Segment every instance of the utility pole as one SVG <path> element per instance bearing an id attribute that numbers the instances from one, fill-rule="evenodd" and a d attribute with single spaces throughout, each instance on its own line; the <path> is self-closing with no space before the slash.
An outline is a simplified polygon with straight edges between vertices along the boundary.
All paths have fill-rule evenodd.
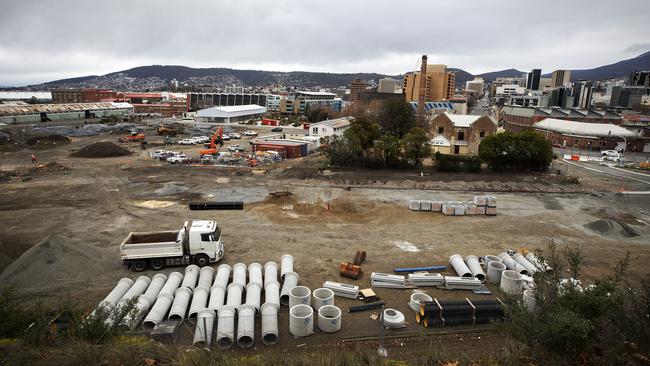
<path id="1" fill-rule="evenodd" d="M 417 113 L 416 118 L 418 127 L 422 128 L 424 127 L 425 113 L 426 91 L 427 57 L 426 55 L 423 55 L 421 64 L 420 77 L 418 89 L 418 100 Z"/>

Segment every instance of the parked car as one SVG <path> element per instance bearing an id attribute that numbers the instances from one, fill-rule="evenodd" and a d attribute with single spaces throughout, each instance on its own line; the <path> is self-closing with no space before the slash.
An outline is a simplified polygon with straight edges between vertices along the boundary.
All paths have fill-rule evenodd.
<path id="1" fill-rule="evenodd" d="M 168 152 L 164 150 L 157 150 L 152 153 L 152 157 L 156 159 L 159 159 L 161 155 L 162 155 Z"/>
<path id="2" fill-rule="evenodd" d="M 241 139 L 242 136 L 240 134 L 236 133 L 229 133 L 228 136 L 232 139 Z"/>
<path id="3" fill-rule="evenodd" d="M 614 150 L 602 150 L 601 153 L 604 160 L 618 161 L 621 157 L 621 155 L 618 151 Z"/>
<path id="4" fill-rule="evenodd" d="M 182 163 L 190 159 L 189 158 L 189 157 L 182 153 L 171 156 L 165 160 L 168 162 L 174 164 L 178 163 Z"/>
<path id="5" fill-rule="evenodd" d="M 230 136 L 229 136 L 226 134 L 222 136 L 222 140 L 225 141 L 229 141 L 231 139 Z"/>
<path id="6" fill-rule="evenodd" d="M 271 132 L 282 132 L 283 130 L 283 128 L 281 127 L 275 127 L 271 129 Z"/>
<path id="7" fill-rule="evenodd" d="M 237 144 L 235 144 L 228 147 L 228 150 L 232 152 L 242 151 L 246 150 L 243 147 Z"/>
<path id="8" fill-rule="evenodd" d="M 177 144 L 182 145 L 194 145 L 197 143 L 194 140 L 190 139 L 183 139 L 177 142 L 179 143 Z"/>
<path id="9" fill-rule="evenodd" d="M 203 155 L 201 158 L 201 163 L 204 164 L 212 164 L 216 162 L 214 155 Z"/>
<path id="10" fill-rule="evenodd" d="M 256 136 L 259 134 L 255 131 L 251 130 L 245 130 L 243 133 L 243 135 L 248 136 Z"/>

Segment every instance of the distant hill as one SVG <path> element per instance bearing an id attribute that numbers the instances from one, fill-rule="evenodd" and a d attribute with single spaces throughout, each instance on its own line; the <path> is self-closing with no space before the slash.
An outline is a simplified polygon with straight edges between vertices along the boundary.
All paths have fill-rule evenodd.
<path id="1" fill-rule="evenodd" d="M 650 70 L 650 51 L 642 54 L 636 57 L 629 59 L 591 69 L 571 70 L 571 81 L 584 80 L 604 80 L 608 79 L 628 77 L 632 72 L 642 70 Z M 550 77 L 552 73 L 544 74 L 544 77 Z"/>
<path id="2" fill-rule="evenodd" d="M 490 83 L 494 81 L 496 78 L 501 77 L 521 77 L 525 72 L 519 70 L 513 69 L 508 69 L 504 70 L 497 71 L 491 72 L 476 75 L 482 77 L 486 83 Z"/>

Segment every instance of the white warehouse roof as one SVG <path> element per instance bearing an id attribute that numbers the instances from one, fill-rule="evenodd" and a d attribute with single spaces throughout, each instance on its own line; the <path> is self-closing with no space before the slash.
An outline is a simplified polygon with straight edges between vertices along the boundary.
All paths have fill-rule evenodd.
<path id="1" fill-rule="evenodd" d="M 564 134 L 582 136 L 605 137 L 610 136 L 637 137 L 635 133 L 614 124 L 577 122 L 575 121 L 547 118 L 533 124 L 533 128 L 537 129 Z"/>
<path id="2" fill-rule="evenodd" d="M 454 127 L 461 127 L 468 128 L 475 122 L 484 115 L 466 115 L 452 114 L 445 112 L 445 114 L 451 121 L 454 125 Z M 493 119 L 489 115 L 488 118 Z M 494 123 L 494 120 L 491 121 Z"/>
<path id="3" fill-rule="evenodd" d="M 267 109 L 258 105 L 240 105 L 238 106 L 221 106 L 213 107 L 197 111 L 197 117 L 218 118 L 229 118 L 260 114 L 266 113 Z"/>

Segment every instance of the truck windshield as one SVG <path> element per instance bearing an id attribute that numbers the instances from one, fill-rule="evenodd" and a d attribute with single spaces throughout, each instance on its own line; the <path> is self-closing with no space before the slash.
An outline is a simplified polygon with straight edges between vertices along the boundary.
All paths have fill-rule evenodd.
<path id="1" fill-rule="evenodd" d="M 214 242 L 219 240 L 220 236 L 220 228 L 217 227 L 212 233 L 201 234 L 201 240 L 205 242 Z"/>

